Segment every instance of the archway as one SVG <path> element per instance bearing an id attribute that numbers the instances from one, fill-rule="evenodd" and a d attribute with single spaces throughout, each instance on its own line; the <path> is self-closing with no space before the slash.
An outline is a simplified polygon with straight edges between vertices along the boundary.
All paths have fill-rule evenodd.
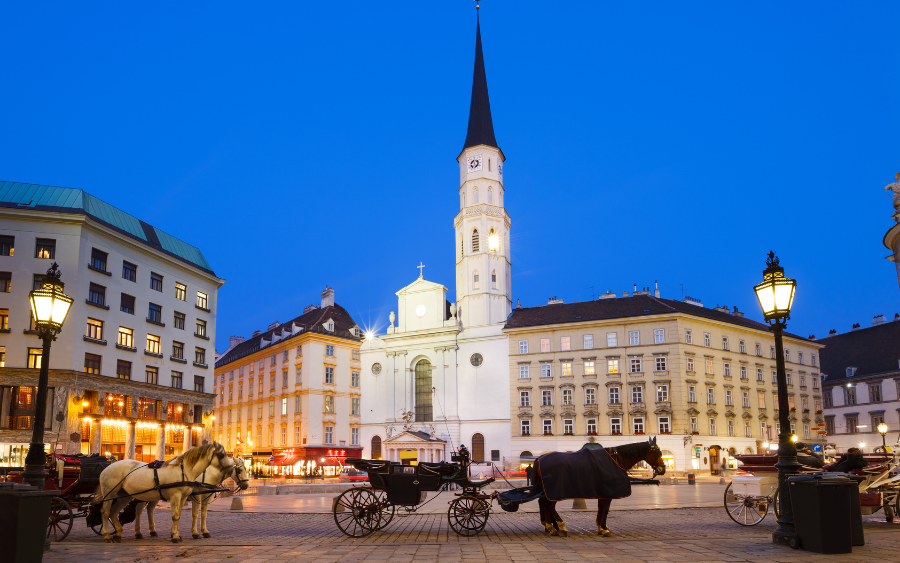
<path id="1" fill-rule="evenodd" d="M 484 436 L 480 433 L 475 433 L 472 437 L 472 461 L 483 462 L 485 455 L 485 445 Z"/>
<path id="2" fill-rule="evenodd" d="M 422 359 L 415 365 L 415 420 L 418 422 L 428 422 L 433 421 L 432 390 L 432 364 L 426 359 Z"/>
<path id="3" fill-rule="evenodd" d="M 711 475 L 721 475 L 720 453 L 721 447 L 716 445 L 709 447 L 709 459 L 710 469 Z"/>
<path id="4" fill-rule="evenodd" d="M 372 459 L 378 460 L 382 459 L 382 442 L 380 437 L 376 435 L 372 437 L 371 442 L 371 455 Z"/>

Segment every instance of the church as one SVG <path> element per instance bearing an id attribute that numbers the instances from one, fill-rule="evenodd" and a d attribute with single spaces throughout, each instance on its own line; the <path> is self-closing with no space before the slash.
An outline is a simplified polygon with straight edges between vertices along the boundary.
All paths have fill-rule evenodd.
<path id="1" fill-rule="evenodd" d="M 472 92 L 467 133 L 462 151 L 457 157 L 460 172 L 458 194 L 459 210 L 454 219 L 454 242 L 456 261 L 456 297 L 448 301 L 446 285 L 427 280 L 422 275 L 397 292 L 397 310 L 390 313 L 390 325 L 382 336 L 368 335 L 360 350 L 362 374 L 361 443 L 364 457 L 408 462 L 448 460 L 452 451 L 465 444 L 475 461 L 502 463 L 510 454 L 510 395 L 508 375 L 509 349 L 504 325 L 511 312 L 510 218 L 504 207 L 503 154 L 494 135 L 480 33 L 477 22 Z"/>

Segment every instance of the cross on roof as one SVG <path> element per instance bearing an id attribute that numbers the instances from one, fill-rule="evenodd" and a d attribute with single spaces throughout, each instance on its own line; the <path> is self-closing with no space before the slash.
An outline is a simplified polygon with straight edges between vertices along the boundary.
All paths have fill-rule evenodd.
<path id="1" fill-rule="evenodd" d="M 416 267 L 419 269 L 420 269 L 420 278 L 424 277 L 423 276 L 423 268 L 425 267 L 420 260 L 420 265 Z"/>

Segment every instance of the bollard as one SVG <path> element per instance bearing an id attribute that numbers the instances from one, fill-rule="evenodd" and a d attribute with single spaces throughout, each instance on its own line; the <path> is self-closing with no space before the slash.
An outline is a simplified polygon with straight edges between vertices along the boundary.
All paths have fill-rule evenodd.
<path id="1" fill-rule="evenodd" d="M 695 475 L 693 474 L 688 474 L 688 484 L 690 485 L 694 485 L 696 484 Z"/>
<path id="2" fill-rule="evenodd" d="M 726 481 L 724 477 L 720 478 L 719 484 L 723 484 L 722 485 L 726 484 Z"/>
<path id="3" fill-rule="evenodd" d="M 587 509 L 585 499 L 581 499 L 575 498 L 577 499 L 573 499 L 573 502 L 572 509 Z"/>
<path id="4" fill-rule="evenodd" d="M 338 504 L 338 500 L 340 497 L 340 495 L 333 497 L 332 506 L 332 511 L 335 512 L 345 511 L 345 508 L 343 504 Z"/>
<path id="5" fill-rule="evenodd" d="M 673 476 L 671 479 L 671 484 L 673 485 L 677 485 L 678 483 L 678 477 Z"/>
<path id="6" fill-rule="evenodd" d="M 230 510 L 243 510 L 243 506 L 241 497 L 239 496 L 234 496 L 232 499 Z"/>

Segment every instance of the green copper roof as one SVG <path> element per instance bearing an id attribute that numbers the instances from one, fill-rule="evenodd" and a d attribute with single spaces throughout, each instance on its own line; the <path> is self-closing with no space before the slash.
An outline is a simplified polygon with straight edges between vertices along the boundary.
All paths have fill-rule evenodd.
<path id="1" fill-rule="evenodd" d="M 103 224 L 141 241 L 153 248 L 164 252 L 212 273 L 211 267 L 199 249 L 182 241 L 79 189 L 32 184 L 0 181 L 0 207 L 51 211 L 69 213 L 83 214 Z"/>

